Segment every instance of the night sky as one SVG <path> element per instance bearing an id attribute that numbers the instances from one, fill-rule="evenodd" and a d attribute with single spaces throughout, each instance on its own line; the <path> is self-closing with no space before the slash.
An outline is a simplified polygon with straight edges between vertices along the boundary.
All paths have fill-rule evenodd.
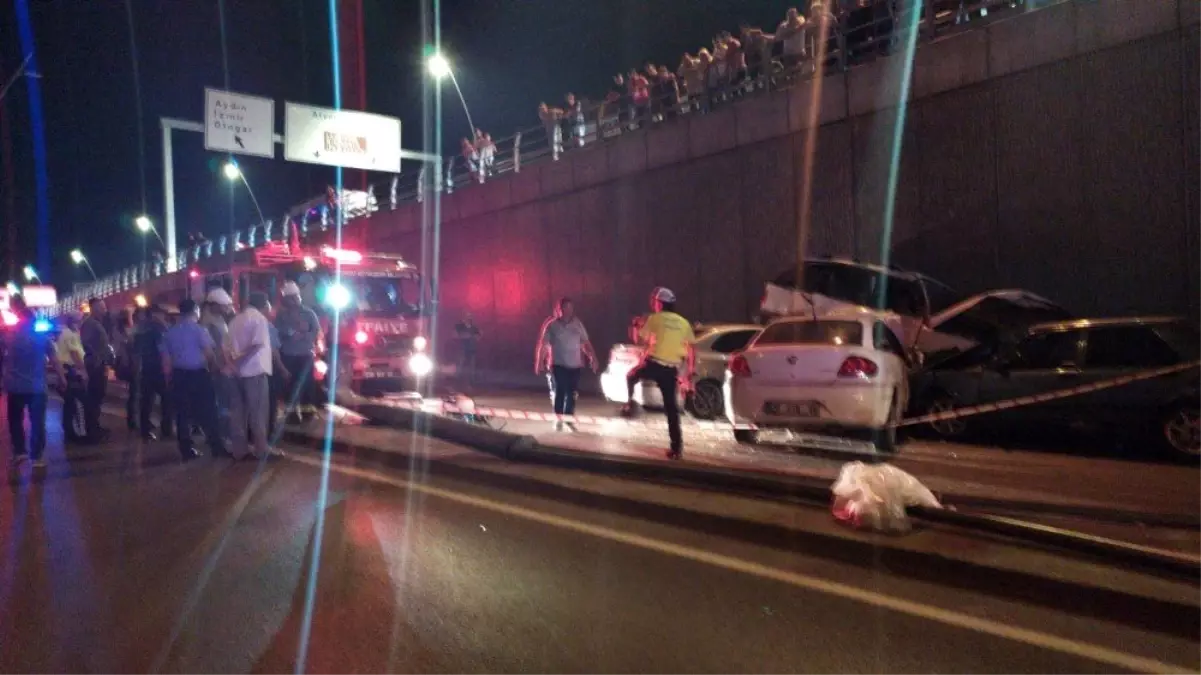
<path id="1" fill-rule="evenodd" d="M 68 251 L 81 247 L 100 275 L 143 259 L 143 238 L 133 227 L 133 217 L 144 211 L 163 225 L 161 116 L 201 121 L 206 85 L 275 98 L 278 132 L 283 132 L 283 101 L 333 105 L 328 0 L 28 0 L 37 50 L 46 134 L 53 267 L 42 275 L 63 288 L 88 276 L 69 262 Z M 767 0 L 445 0 L 442 4 L 442 40 L 475 121 L 498 139 L 535 125 L 538 101 L 559 102 L 566 91 L 597 99 L 608 90 L 611 75 L 651 60 L 677 66 L 681 52 L 705 46 L 719 29 L 736 30 L 741 20 L 773 28 L 791 3 Z M 364 0 L 368 110 L 402 118 L 404 147 L 421 150 L 422 77 L 421 0 Z M 177 220 L 181 242 L 189 231 L 216 233 L 256 222 L 254 208 L 240 186 L 224 180 L 218 171 L 223 157 L 204 151 L 202 134 L 176 133 L 174 137 Z M 35 173 L 27 79 L 10 88 L 4 101 L 11 128 L 17 233 L 16 266 L 36 261 Z M 332 169 L 284 162 L 281 149 L 275 161 L 248 157 L 239 160 L 268 218 L 320 192 L 332 179 Z M 6 81 L 22 60 L 13 0 L 0 7 L 0 78 Z M 444 150 L 455 152 L 468 124 L 449 84 L 444 93 Z M 0 235 L 1 264 L 8 260 L 6 238 Z M 134 18 L 132 46 L 127 6 Z M 140 76 L 135 87 L 134 50 Z M 7 215 L 0 207 L 0 221 L 7 227 Z"/>

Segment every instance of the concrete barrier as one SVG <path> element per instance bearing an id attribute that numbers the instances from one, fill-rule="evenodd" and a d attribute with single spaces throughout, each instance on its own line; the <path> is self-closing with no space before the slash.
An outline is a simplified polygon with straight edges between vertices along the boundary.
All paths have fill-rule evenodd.
<path id="1" fill-rule="evenodd" d="M 533 437 L 514 434 L 411 409 L 392 406 L 360 397 L 348 391 L 339 391 L 336 397 L 337 403 L 367 418 L 370 422 L 430 435 L 436 438 L 471 447 L 506 459 L 537 445 Z"/>

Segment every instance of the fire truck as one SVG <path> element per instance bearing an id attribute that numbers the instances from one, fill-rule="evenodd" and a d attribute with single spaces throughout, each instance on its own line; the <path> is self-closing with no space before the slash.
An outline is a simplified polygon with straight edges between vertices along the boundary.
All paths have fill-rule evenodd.
<path id="1" fill-rule="evenodd" d="M 418 270 L 400 256 L 348 248 L 338 248 L 319 242 L 302 244 L 295 234 L 289 241 L 267 241 L 255 247 L 238 247 L 227 254 L 198 258 L 179 271 L 166 273 L 119 290 L 94 295 L 105 300 L 110 311 L 158 304 L 173 309 L 186 297 L 200 302 L 211 288 L 224 288 L 241 308 L 254 290 L 266 293 L 273 303 L 279 303 L 282 284 L 291 280 L 299 286 L 303 302 L 318 313 L 324 333 L 317 352 L 316 375 L 324 383 L 332 363 L 338 363 L 338 387 L 349 385 L 354 392 L 369 396 L 392 391 L 412 391 L 436 367 L 427 351 L 429 288 Z M 62 303 L 62 308 L 81 308 L 87 298 L 71 298 Z M 335 360 L 331 346 L 336 337 L 339 350 Z"/>

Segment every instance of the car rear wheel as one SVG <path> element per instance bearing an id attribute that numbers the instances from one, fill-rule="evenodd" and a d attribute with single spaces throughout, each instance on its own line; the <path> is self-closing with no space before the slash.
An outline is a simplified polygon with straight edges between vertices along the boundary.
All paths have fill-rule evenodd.
<path id="1" fill-rule="evenodd" d="M 897 423 L 901 422 L 901 415 L 897 392 L 893 393 L 887 418 L 888 426 L 876 432 L 877 448 L 882 452 L 892 453 L 896 451 L 897 447 L 898 431 Z"/>
<path id="2" fill-rule="evenodd" d="M 744 444 L 755 444 L 758 440 L 758 434 L 756 430 L 746 429 L 735 429 L 734 434 L 735 440 Z"/>
<path id="3" fill-rule="evenodd" d="M 700 420 L 711 420 L 716 419 L 724 413 L 724 401 L 722 387 L 713 380 L 702 380 L 696 384 L 694 391 L 688 396 L 685 402 L 686 408 L 691 415 Z"/>
<path id="4" fill-rule="evenodd" d="M 954 438 L 962 436 L 967 430 L 967 423 L 962 417 L 932 421 L 928 423 L 929 428 L 936 434 L 943 438 Z M 939 392 L 932 397 L 926 407 L 924 414 L 931 415 L 949 412 L 956 408 L 956 400 L 948 394 Z"/>
<path id="5" fill-rule="evenodd" d="M 1184 402 L 1172 406 L 1161 418 L 1161 431 L 1169 449 L 1179 456 L 1194 458 L 1201 457 L 1201 412 L 1197 403 Z"/>

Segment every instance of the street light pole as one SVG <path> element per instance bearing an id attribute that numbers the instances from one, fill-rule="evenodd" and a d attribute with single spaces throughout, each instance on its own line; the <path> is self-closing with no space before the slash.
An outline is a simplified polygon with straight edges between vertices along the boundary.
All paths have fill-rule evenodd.
<path id="1" fill-rule="evenodd" d="M 444 55 L 439 52 L 435 52 L 428 59 L 427 66 L 430 74 L 435 78 L 441 80 L 448 75 L 463 107 L 468 123 L 471 128 L 469 138 L 474 140 L 476 128 L 471 117 L 465 98 L 455 76 L 454 71 L 449 62 Z"/>
<path id="2" fill-rule="evenodd" d="M 235 180 L 240 179 L 242 183 L 246 188 L 260 219 L 260 224 L 265 223 L 265 218 L 251 187 L 244 174 L 236 163 L 232 161 L 227 162 L 224 168 L 224 172 L 227 178 L 231 180 Z"/>
<path id="3" fill-rule="evenodd" d="M 164 247 L 165 249 L 167 247 L 166 242 L 164 242 L 163 238 L 148 216 L 142 215 L 135 218 L 135 225 L 139 231 L 143 233 L 152 232 Z"/>
<path id="4" fill-rule="evenodd" d="M 194 125 L 191 130 L 203 133 L 204 129 L 203 125 L 195 123 L 188 123 L 167 118 L 161 118 L 163 157 L 163 175 L 164 187 L 166 240 L 164 245 L 166 249 L 166 272 L 175 272 L 177 267 L 176 228 L 175 215 L 175 201 L 173 168 L 172 131 L 176 128 L 188 128 Z"/>
<path id="5" fill-rule="evenodd" d="M 70 252 L 71 259 L 77 265 L 82 264 L 86 266 L 95 281 L 99 279 L 87 258 L 82 253 L 78 248 Z"/>

